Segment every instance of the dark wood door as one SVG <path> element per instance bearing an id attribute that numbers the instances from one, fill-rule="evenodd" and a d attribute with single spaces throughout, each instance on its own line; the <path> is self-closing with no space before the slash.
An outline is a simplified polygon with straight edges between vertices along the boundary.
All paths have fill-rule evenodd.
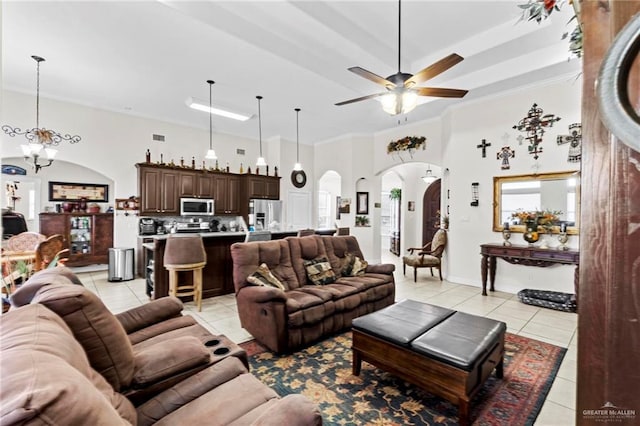
<path id="1" fill-rule="evenodd" d="M 179 197 L 192 197 L 196 196 L 196 176 L 195 172 L 181 172 L 179 176 L 179 180 L 178 193 Z"/>
<path id="2" fill-rule="evenodd" d="M 166 214 L 179 215 L 179 207 L 178 184 L 179 176 L 178 172 L 171 170 L 164 170 L 161 175 L 162 177 L 162 183 L 160 188 L 161 196 L 161 207 L 160 212 Z"/>
<path id="3" fill-rule="evenodd" d="M 159 213 L 161 209 L 161 201 L 162 171 L 157 168 L 139 167 L 139 188 L 141 215 L 147 215 Z"/>
<path id="4" fill-rule="evenodd" d="M 441 179 L 438 179 L 428 186 L 423 197 L 423 229 L 422 242 L 423 246 L 432 241 L 433 237 L 440 226 L 440 221 L 438 211 L 440 211 L 441 203 Z"/>
<path id="5" fill-rule="evenodd" d="M 204 198 L 214 198 L 214 188 L 212 176 L 209 174 L 201 174 L 197 176 L 197 187 L 196 196 Z"/>
<path id="6" fill-rule="evenodd" d="M 39 217 L 40 227 L 40 233 L 48 237 L 57 234 L 63 235 L 64 241 L 64 248 L 69 248 L 68 227 L 68 220 L 66 219 L 69 215 L 62 213 L 61 214 L 55 213 L 40 213 Z"/>
<path id="7" fill-rule="evenodd" d="M 113 247 L 113 228 L 114 218 L 113 214 L 103 213 L 105 214 L 97 214 L 93 216 L 94 227 L 93 230 L 94 233 L 93 238 L 93 255 L 107 262 L 108 250 L 109 248 Z"/>
<path id="8" fill-rule="evenodd" d="M 580 264 L 578 303 L 578 359 L 576 425 L 620 424 L 629 425 L 640 422 L 640 373 L 637 366 L 640 355 L 640 249 L 640 168 L 640 153 L 621 142 L 616 136 L 615 124 L 609 130 L 602 122 L 595 87 L 604 57 L 616 35 L 634 15 L 640 13 L 640 1 L 581 1 L 584 38 L 582 108 L 582 159 L 580 233 Z M 627 80 L 619 83 L 627 92 L 637 120 L 640 109 L 640 56 L 636 55 Z M 606 416 L 593 414 L 594 409 L 602 411 Z M 640 135 L 640 125 L 635 132 Z"/>

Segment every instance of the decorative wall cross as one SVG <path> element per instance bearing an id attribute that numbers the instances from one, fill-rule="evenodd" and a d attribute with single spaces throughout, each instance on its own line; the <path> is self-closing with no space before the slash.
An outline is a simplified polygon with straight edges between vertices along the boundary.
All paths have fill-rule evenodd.
<path id="1" fill-rule="evenodd" d="M 557 144 L 561 145 L 569 143 L 568 162 L 581 162 L 581 123 L 574 123 L 569 126 L 570 135 L 559 135 L 557 138 Z"/>
<path id="2" fill-rule="evenodd" d="M 540 157 L 538 154 L 542 153 L 542 148 L 540 145 L 542 141 L 542 137 L 545 132 L 544 127 L 552 127 L 554 122 L 559 121 L 561 117 L 557 117 L 553 114 L 547 114 L 543 116 L 543 111 L 535 102 L 525 117 L 518 122 L 518 124 L 513 126 L 513 129 L 526 133 L 526 139 L 529 143 L 528 150 L 529 154 L 532 154 L 536 160 Z"/>
<path id="3" fill-rule="evenodd" d="M 486 148 L 492 145 L 490 144 L 492 143 L 487 143 L 485 139 L 482 139 L 482 143 L 478 145 L 477 146 L 478 149 L 482 148 L 482 158 L 485 158 L 486 156 Z"/>
<path id="4" fill-rule="evenodd" d="M 503 146 L 497 154 L 497 159 L 502 161 L 501 162 L 501 168 L 502 170 L 506 170 L 510 169 L 509 158 L 514 158 L 515 156 L 515 151 L 510 148 L 510 146 Z"/>

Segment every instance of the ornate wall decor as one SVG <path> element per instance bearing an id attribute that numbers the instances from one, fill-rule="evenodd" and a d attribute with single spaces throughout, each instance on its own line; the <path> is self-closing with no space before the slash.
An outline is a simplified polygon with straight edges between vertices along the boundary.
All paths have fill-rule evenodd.
<path id="1" fill-rule="evenodd" d="M 510 148 L 510 146 L 504 146 L 498 151 L 497 155 L 497 159 L 502 161 L 501 162 L 501 168 L 502 170 L 506 170 L 510 169 L 509 158 L 511 158 L 515 157 L 515 151 Z"/>
<path id="2" fill-rule="evenodd" d="M 488 143 L 487 144 L 486 139 L 482 139 L 482 143 L 478 145 L 477 146 L 478 149 L 482 149 L 482 158 L 485 158 L 486 156 L 486 148 L 492 145 L 490 144 L 492 143 Z"/>
<path id="3" fill-rule="evenodd" d="M 574 163 L 581 161 L 581 123 L 574 123 L 569 126 L 570 135 L 559 135 L 557 138 L 557 145 L 569 144 L 568 158 L 568 162 Z"/>
<path id="4" fill-rule="evenodd" d="M 403 152 L 408 152 L 411 158 L 413 158 L 413 154 L 416 150 L 421 148 L 423 151 L 426 147 L 426 137 L 407 136 L 398 140 L 390 142 L 387 147 L 387 153 L 393 155 L 397 155 L 400 160 L 404 162 L 402 155 Z"/>
<path id="5" fill-rule="evenodd" d="M 553 114 L 542 115 L 544 110 L 538 106 L 535 102 L 528 112 L 526 116 L 513 126 L 513 129 L 526 133 L 526 139 L 529 143 L 528 152 L 533 155 L 535 160 L 539 158 L 538 154 L 542 153 L 542 148 L 540 145 L 542 142 L 542 137 L 545 132 L 544 127 L 553 127 L 553 123 L 558 121 L 562 118 L 557 117 Z"/>

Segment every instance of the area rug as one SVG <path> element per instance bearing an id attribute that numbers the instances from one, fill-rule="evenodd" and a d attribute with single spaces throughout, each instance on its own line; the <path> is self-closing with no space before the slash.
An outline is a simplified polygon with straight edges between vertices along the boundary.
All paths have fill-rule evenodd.
<path id="1" fill-rule="evenodd" d="M 458 425 L 458 408 L 443 398 L 435 396 L 401 380 L 363 361 L 360 377 L 352 375 L 351 332 L 333 337 L 290 355 L 278 356 L 267 350 L 254 340 L 240 344 L 249 354 L 252 373 L 282 396 L 293 393 L 301 393 L 319 405 L 325 425 Z M 566 350 L 556 346 L 524 337 L 507 333 L 505 343 L 505 373 L 502 381 L 492 375 L 471 402 L 471 417 L 474 425 L 532 425 L 535 420 L 550 389 Z"/>

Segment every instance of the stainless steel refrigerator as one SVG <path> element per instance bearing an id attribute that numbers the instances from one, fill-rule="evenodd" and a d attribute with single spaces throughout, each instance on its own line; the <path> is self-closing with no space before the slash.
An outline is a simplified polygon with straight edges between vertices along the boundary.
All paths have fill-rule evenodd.
<path id="1" fill-rule="evenodd" d="M 249 203 L 249 228 L 258 231 L 262 230 L 277 231 L 284 230 L 284 225 L 282 222 L 282 213 L 283 215 L 282 201 L 278 200 L 273 200 L 251 199 Z"/>

